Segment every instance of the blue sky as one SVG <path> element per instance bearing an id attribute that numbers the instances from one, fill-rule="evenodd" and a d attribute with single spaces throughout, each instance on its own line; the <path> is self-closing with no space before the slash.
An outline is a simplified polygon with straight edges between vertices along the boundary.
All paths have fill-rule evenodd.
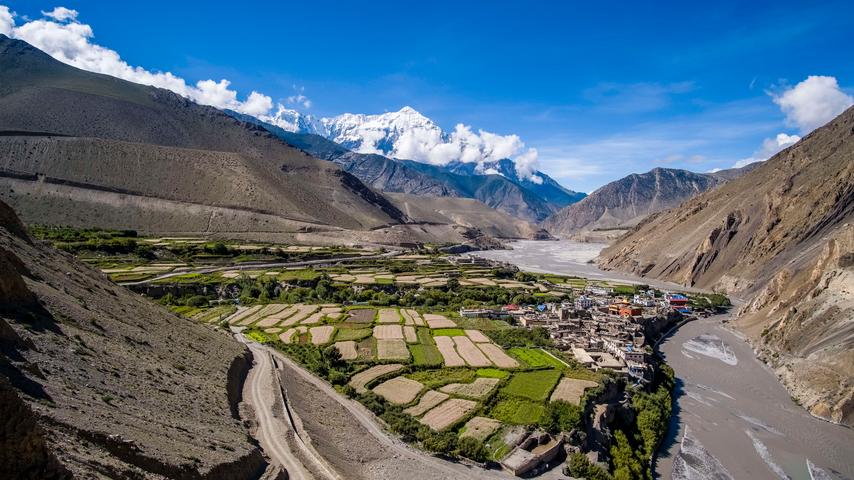
<path id="1" fill-rule="evenodd" d="M 728 167 L 744 159 L 765 156 L 763 143 L 779 134 L 802 135 L 812 128 L 773 100 L 811 76 L 834 77 L 844 95 L 851 95 L 854 84 L 854 2 L 624 2 L 624 6 L 603 2 L 371 2 L 271 2 L 240 6 L 217 2 L 116 2 L 64 1 L 54 3 L 0 0 L 15 13 L 18 27 L 61 5 L 79 12 L 76 21 L 92 27 L 92 42 L 117 52 L 126 63 L 153 71 L 168 71 L 193 83 L 199 80 L 227 78 L 241 99 L 254 89 L 281 103 L 300 92 L 311 100 L 311 107 L 299 109 L 323 117 L 347 112 L 379 113 L 410 105 L 450 131 L 457 122 L 501 134 L 518 134 L 527 146 L 538 149 L 540 168 L 574 190 L 590 191 L 615 178 L 661 166 L 703 171 Z"/>

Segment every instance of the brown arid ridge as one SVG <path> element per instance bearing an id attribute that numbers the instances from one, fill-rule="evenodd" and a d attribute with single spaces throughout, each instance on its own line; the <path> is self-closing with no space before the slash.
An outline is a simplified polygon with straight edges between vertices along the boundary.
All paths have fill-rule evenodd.
<path id="1" fill-rule="evenodd" d="M 854 310 L 854 276 L 850 259 L 854 246 L 854 108 L 849 108 L 835 119 L 742 176 L 687 201 L 678 207 L 651 215 L 600 254 L 599 266 L 697 287 L 718 290 L 747 300 L 735 325 L 748 336 L 761 357 L 770 365 L 797 399 L 814 414 L 842 424 L 854 425 L 854 331 L 849 318 Z"/>
<path id="2" fill-rule="evenodd" d="M 4 414 L 16 413 L 2 422 L 2 453 L 11 479 L 25 474 L 32 478 L 89 478 L 96 476 L 112 478 L 163 478 L 206 479 L 257 478 L 267 466 L 263 456 L 236 415 L 241 386 L 252 356 L 226 332 L 216 331 L 184 319 L 110 282 L 99 272 L 73 258 L 27 236 L 18 218 L 0 201 L 0 250 L 3 266 L 0 272 L 0 402 Z"/>

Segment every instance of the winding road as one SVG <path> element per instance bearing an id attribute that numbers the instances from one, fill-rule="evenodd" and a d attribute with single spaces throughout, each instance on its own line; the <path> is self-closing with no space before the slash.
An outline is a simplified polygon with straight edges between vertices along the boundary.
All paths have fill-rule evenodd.
<path id="1" fill-rule="evenodd" d="M 255 434 L 266 454 L 274 461 L 286 468 L 291 478 L 304 479 L 314 478 L 300 460 L 294 449 L 298 449 L 304 458 L 308 458 L 316 465 L 311 471 L 318 471 L 318 466 L 326 470 L 323 478 L 341 478 L 312 448 L 301 441 L 299 429 L 289 424 L 286 413 L 280 416 L 274 415 L 274 391 L 280 387 L 273 375 L 278 372 L 273 362 L 286 365 L 289 373 L 298 375 L 318 390 L 341 405 L 372 437 L 388 450 L 388 455 L 403 461 L 411 462 L 419 474 L 438 479 L 505 479 L 517 478 L 501 471 L 486 470 L 440 459 L 416 450 L 388 433 L 372 413 L 359 403 L 338 394 L 331 385 L 307 371 L 291 360 L 273 349 L 254 342 L 237 333 L 238 338 L 252 350 L 256 360 L 246 380 L 244 399 L 254 407 L 258 428 Z M 537 478 L 546 479 L 566 478 L 561 475 L 559 467 Z M 290 441 L 289 431 L 294 435 L 294 440 Z"/>

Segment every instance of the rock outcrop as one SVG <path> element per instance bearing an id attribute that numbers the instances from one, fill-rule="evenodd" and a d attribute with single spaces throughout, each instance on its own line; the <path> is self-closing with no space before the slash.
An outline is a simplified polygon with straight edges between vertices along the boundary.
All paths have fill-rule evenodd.
<path id="1" fill-rule="evenodd" d="M 762 358 L 773 367 L 796 398 L 815 415 L 853 426 L 852 397 L 854 390 L 854 329 L 851 319 L 854 278 L 854 244 L 851 239 L 854 234 L 854 108 L 850 108 L 835 119 L 746 174 L 683 203 L 680 207 L 650 216 L 602 253 L 598 261 L 603 268 L 629 271 L 644 276 L 683 283 L 687 285 L 723 291 L 747 302 L 735 324 L 747 334 Z"/>

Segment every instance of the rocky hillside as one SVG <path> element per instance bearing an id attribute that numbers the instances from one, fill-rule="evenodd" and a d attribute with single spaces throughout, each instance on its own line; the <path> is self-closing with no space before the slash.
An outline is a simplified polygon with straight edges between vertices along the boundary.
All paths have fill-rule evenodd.
<path id="1" fill-rule="evenodd" d="M 300 231 L 327 226 L 350 229 L 369 229 L 409 220 L 381 195 L 335 165 L 312 157 L 259 128 L 240 122 L 214 108 L 201 106 L 170 92 L 76 69 L 57 61 L 24 42 L 0 36 L 0 190 L 26 221 L 62 222 L 68 210 L 75 212 L 68 221 L 92 227 L 102 221 L 109 226 L 150 230 L 184 225 L 186 231 Z"/>
<path id="2" fill-rule="evenodd" d="M 160 307 L 110 282 L 99 272 L 58 251 L 31 239 L 11 209 L 0 201 L 0 409 L 3 413 L 0 438 L 0 460 L 4 478 L 147 478 L 222 479 L 257 478 L 267 464 L 237 416 L 240 387 L 251 359 L 245 349 L 228 335 L 179 318 Z"/>
<path id="3" fill-rule="evenodd" d="M 744 175 L 683 203 L 679 208 L 652 215 L 600 255 L 602 268 L 624 270 L 645 276 L 724 291 L 748 301 L 736 323 L 750 338 L 797 398 L 814 414 L 850 425 L 854 424 L 854 324 L 850 323 L 854 296 L 852 284 L 854 211 L 854 108 L 850 108 L 838 117 Z"/>
<path id="4" fill-rule="evenodd" d="M 543 221 L 543 227 L 553 234 L 561 236 L 585 235 L 593 231 L 612 232 L 611 236 L 615 238 L 650 214 L 678 206 L 684 201 L 710 189 L 737 175 L 736 171 L 728 171 L 717 174 L 703 174 L 677 169 L 656 168 L 646 173 L 630 175 L 601 187 L 582 200 L 563 209 Z"/>

